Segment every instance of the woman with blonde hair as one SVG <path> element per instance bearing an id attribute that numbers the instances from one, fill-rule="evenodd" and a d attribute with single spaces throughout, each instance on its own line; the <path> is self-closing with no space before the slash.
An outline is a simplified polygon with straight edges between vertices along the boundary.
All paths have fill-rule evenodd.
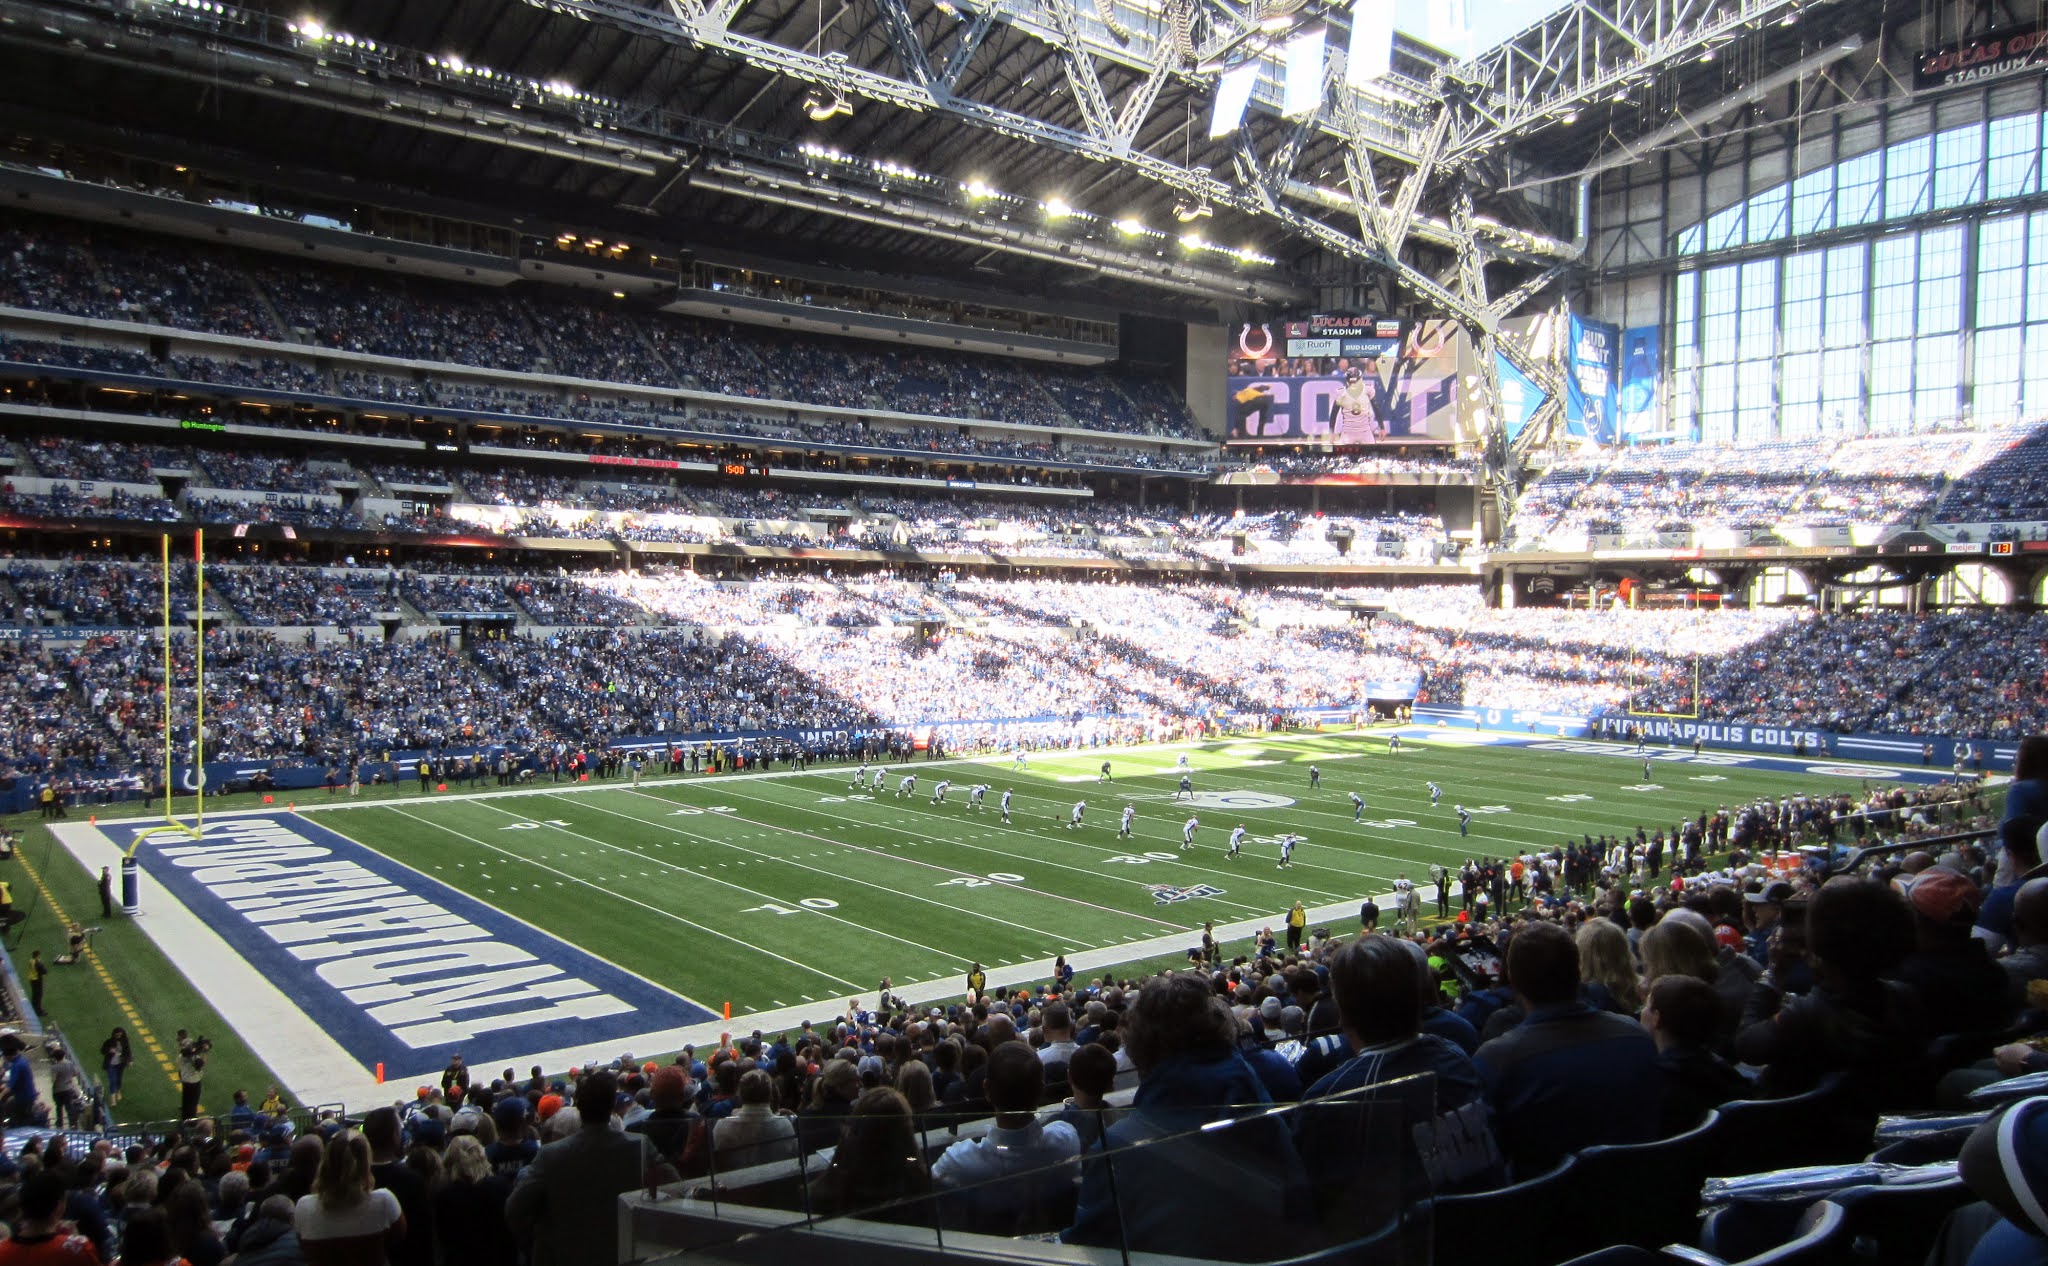
<path id="1" fill-rule="evenodd" d="M 1661 978 L 1674 975 L 1695 977 L 1712 984 L 1718 976 L 1718 966 L 1715 950 L 1710 940 L 1687 921 L 1673 916 L 1667 916 L 1647 930 L 1639 940 L 1643 964 L 1642 980 L 1646 991 Z"/>
<path id="2" fill-rule="evenodd" d="M 304 1255 L 311 1266 L 386 1266 L 389 1250 L 404 1240 L 407 1224 L 395 1196 L 387 1189 L 375 1189 L 369 1142 L 358 1130 L 339 1132 L 327 1142 L 311 1192 L 297 1201 L 294 1224 Z"/>
<path id="3" fill-rule="evenodd" d="M 1606 992 L 1605 1009 L 1633 1017 L 1641 1011 L 1641 991 L 1635 964 L 1626 935 L 1618 925 L 1605 918 L 1594 918 L 1580 927 L 1575 937 L 1582 981 Z"/>
<path id="4" fill-rule="evenodd" d="M 436 1233 L 444 1266 L 500 1266 L 517 1260 L 517 1250 L 504 1213 L 513 1181 L 494 1172 L 482 1142 L 464 1133 L 450 1140 L 443 1158 L 444 1185 L 433 1195 Z"/>

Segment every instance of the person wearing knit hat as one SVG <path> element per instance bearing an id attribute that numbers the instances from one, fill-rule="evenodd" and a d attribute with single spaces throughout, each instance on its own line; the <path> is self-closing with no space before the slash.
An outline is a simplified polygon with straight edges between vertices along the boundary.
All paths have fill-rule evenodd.
<path id="1" fill-rule="evenodd" d="M 684 1069 L 674 1064 L 655 1070 L 649 1094 L 652 1111 L 627 1125 L 627 1131 L 644 1135 L 655 1152 L 673 1163 L 682 1156 L 694 1126 L 699 1119 L 692 1105 L 693 1087 Z"/>
<path id="2" fill-rule="evenodd" d="M 1938 866 L 1924 870 L 1914 878 L 1907 894 L 1914 916 L 1916 947 L 1900 967 L 1899 977 L 1917 992 L 1930 1034 L 1998 1031 L 2010 1021 L 2012 1011 L 2005 973 L 1990 956 L 1986 944 L 1972 933 L 1981 903 L 1981 890 L 1972 879 L 1953 869 Z"/>

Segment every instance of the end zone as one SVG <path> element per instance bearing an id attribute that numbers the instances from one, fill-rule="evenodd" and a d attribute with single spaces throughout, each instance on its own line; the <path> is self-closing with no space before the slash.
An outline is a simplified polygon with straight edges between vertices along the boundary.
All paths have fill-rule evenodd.
<path id="1" fill-rule="evenodd" d="M 267 811 L 208 818 L 203 839 L 146 844 L 136 855 L 149 882 L 138 924 L 152 941 L 301 1102 L 358 1104 L 384 1097 L 374 1071 L 382 1063 L 388 1080 L 408 1084 L 433 1079 L 458 1050 L 476 1067 L 567 1067 L 594 1054 L 676 1049 L 718 1020 L 713 1011 L 296 814 Z M 114 864 L 149 822 L 53 826 L 53 834 L 89 872 Z"/>

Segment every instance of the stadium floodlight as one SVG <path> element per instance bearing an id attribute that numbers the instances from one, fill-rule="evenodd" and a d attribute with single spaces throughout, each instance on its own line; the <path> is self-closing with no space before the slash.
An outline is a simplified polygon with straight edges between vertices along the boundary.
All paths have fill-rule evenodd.
<path id="1" fill-rule="evenodd" d="M 1313 113 L 1321 105 L 1326 31 L 1319 27 L 1298 35 L 1285 46 L 1282 113 L 1283 117 L 1296 118 Z"/>
<path id="2" fill-rule="evenodd" d="M 992 196 L 995 192 L 993 188 L 977 176 L 969 180 L 963 184 L 962 188 L 969 199 L 978 201 Z"/>
<path id="3" fill-rule="evenodd" d="M 1134 236 L 1146 232 L 1146 226 L 1136 217 L 1127 216 L 1114 222 L 1114 227 L 1123 234 Z"/>
<path id="4" fill-rule="evenodd" d="M 1204 248 L 1207 244 L 1198 232 L 1191 230 L 1180 236 L 1180 242 L 1183 247 L 1189 250 L 1199 250 Z"/>
<path id="5" fill-rule="evenodd" d="M 850 116 L 853 112 L 853 107 L 843 94 L 834 89 L 828 98 L 818 90 L 814 89 L 804 98 L 803 107 L 811 121 L 823 123 L 841 116 Z"/>
<path id="6" fill-rule="evenodd" d="M 1044 212 L 1047 218 L 1056 220 L 1066 218 L 1074 214 L 1074 208 L 1060 197 L 1055 196 L 1046 200 L 1043 205 Z"/>
<path id="7" fill-rule="evenodd" d="M 1259 67 L 1257 61 L 1246 61 L 1226 71 L 1218 82 L 1208 134 L 1209 139 L 1214 140 L 1232 135 L 1241 125 L 1259 74 Z"/>
<path id="8" fill-rule="evenodd" d="M 1352 13 L 1352 22 L 1346 69 L 1346 83 L 1353 88 L 1361 88 L 1390 72 L 1394 31 L 1394 0 L 1356 0 Z"/>

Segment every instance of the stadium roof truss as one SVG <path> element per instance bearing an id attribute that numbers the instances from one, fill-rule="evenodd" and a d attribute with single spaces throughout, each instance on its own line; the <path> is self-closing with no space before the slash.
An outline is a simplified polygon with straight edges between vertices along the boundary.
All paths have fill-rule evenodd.
<path id="1" fill-rule="evenodd" d="M 1481 346 L 1482 398 L 1499 417 L 1495 351 L 1544 389 L 1547 401 L 1518 437 L 1519 449 L 1543 442 L 1562 414 L 1563 386 L 1555 370 L 1500 324 L 1570 270 L 1585 253 L 1594 165 L 1578 179 L 1570 238 L 1491 219 L 1475 210 L 1474 184 L 1499 171 L 1510 150 L 1586 110 L 1622 102 L 1655 78 L 1839 0 L 1573 0 L 1540 22 L 1470 61 L 1457 62 L 1405 41 L 1394 72 L 1361 88 L 1347 85 L 1340 29 L 1348 33 L 1349 17 L 1320 0 L 1170 0 L 1140 5 L 1100 0 L 942 0 L 958 27 L 934 42 L 908 0 L 872 0 L 893 59 L 887 66 L 858 65 L 843 53 L 796 47 L 736 31 L 732 22 L 746 0 L 525 0 L 541 8 L 724 54 L 825 90 L 917 112 L 935 111 L 1007 137 L 1124 167 L 1183 198 L 1269 219 L 1336 255 L 1376 263 L 1427 304 L 1463 321 Z M 1293 24 L 1322 20 L 1332 28 L 1321 109 L 1303 120 L 1236 132 L 1232 181 L 1140 147 L 1139 136 L 1169 82 L 1205 91 L 1226 58 L 1266 47 L 1265 33 L 1276 14 Z M 963 74 L 997 28 L 1030 37 L 1057 66 L 1071 92 L 1071 109 L 1057 119 L 993 105 L 961 91 Z M 1345 177 L 1341 191 L 1299 179 L 1298 163 L 1314 143 L 1336 148 Z M 1433 246 L 1456 261 L 1448 278 L 1420 263 L 1410 244 Z M 1497 263 L 1523 266 L 1519 280 L 1497 295 L 1486 270 Z M 1262 80 L 1253 99 L 1270 117 L 1279 115 L 1276 88 Z M 1104 67 L 1120 68 L 1129 84 L 1118 101 L 1106 84 Z M 1693 130 L 1713 115 L 1713 107 L 1680 116 L 1672 126 Z"/>
<path id="2" fill-rule="evenodd" d="M 1545 442 L 1562 412 L 1563 383 L 1503 321 L 1582 265 L 1596 177 L 1673 138 L 1689 139 L 1775 82 L 1822 68 L 1885 18 L 1845 0 L 1578 0 L 1468 61 L 1396 35 L 1390 73 L 1356 87 L 1346 81 L 1349 9 L 1327 0 L 762 0 L 327 0 L 326 30 L 310 25 L 294 0 L 0 0 L 0 40 L 67 44 L 73 57 L 148 68 L 417 132 L 489 143 L 552 159 L 581 192 L 638 211 L 674 215 L 704 194 L 751 200 L 765 211 L 747 230 L 771 235 L 812 215 L 852 222 L 870 243 L 904 232 L 951 246 L 955 267 L 997 251 L 1053 269 L 1229 302 L 1302 306 L 1311 292 L 1251 248 L 1231 252 L 1189 230 L 1175 254 L 1165 233 L 1114 234 L 1137 217 L 1092 216 L 1092 233 L 1059 232 L 1027 190 L 1077 180 L 1102 203 L 1210 211 L 1217 234 L 1274 225 L 1306 250 L 1382 268 L 1428 308 L 1462 320 L 1482 349 L 1480 399 L 1499 418 L 1494 351 L 1544 389 L 1548 401 L 1515 440 L 1517 451 Z M 1272 60 L 1281 31 L 1321 23 L 1329 35 L 1320 108 L 1286 120 Z M 1196 130 L 1223 67 L 1249 57 L 1266 60 L 1245 125 L 1219 143 Z M 834 123 L 832 146 L 801 141 L 785 107 L 806 92 L 822 106 L 861 103 L 858 116 Z M 986 156 L 1004 191 L 980 190 L 948 173 L 965 151 Z M 464 37 L 509 71 L 489 71 L 439 50 Z M 1515 461 L 1496 424 L 1489 467 L 1505 478 Z M 763 100 L 778 122 L 741 126 Z"/>

